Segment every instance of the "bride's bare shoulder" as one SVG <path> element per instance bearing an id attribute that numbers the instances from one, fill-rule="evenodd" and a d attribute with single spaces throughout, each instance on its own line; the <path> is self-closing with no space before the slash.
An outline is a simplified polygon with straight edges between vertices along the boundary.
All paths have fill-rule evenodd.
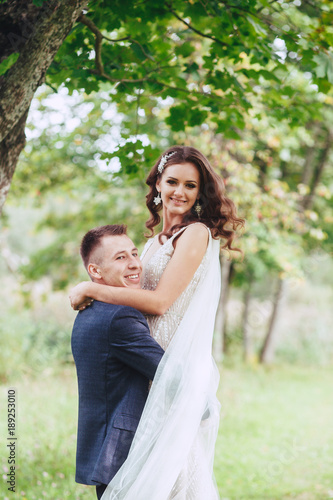
<path id="1" fill-rule="evenodd" d="M 190 237 L 196 236 L 197 237 L 202 238 L 207 240 L 207 239 L 209 235 L 209 228 L 204 224 L 200 222 L 196 222 L 186 227 L 181 236 L 190 235 Z"/>
<path id="2" fill-rule="evenodd" d="M 194 223 L 187 226 L 185 230 L 181 233 L 177 239 L 181 245 L 192 247 L 194 244 L 197 248 L 200 247 L 206 248 L 208 243 L 209 235 L 209 228 L 205 224 L 201 223 Z"/>

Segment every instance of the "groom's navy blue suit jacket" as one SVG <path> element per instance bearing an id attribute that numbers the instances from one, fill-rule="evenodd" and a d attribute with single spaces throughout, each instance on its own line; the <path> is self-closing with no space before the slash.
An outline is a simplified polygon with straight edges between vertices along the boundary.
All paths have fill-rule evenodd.
<path id="1" fill-rule="evenodd" d="M 148 395 L 149 380 L 153 378 L 157 367 L 164 352 L 151 336 L 144 316 L 138 311 L 130 307 L 113 305 L 95 301 L 92 305 L 77 315 L 72 332 L 72 350 L 76 366 L 78 379 L 79 405 L 76 468 L 76 482 L 90 485 L 108 484 L 126 459 Z"/>

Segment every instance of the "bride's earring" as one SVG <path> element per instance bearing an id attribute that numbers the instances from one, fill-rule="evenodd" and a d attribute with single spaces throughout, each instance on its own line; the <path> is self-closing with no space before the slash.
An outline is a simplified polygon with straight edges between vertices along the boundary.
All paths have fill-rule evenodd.
<path id="1" fill-rule="evenodd" d="M 160 204 L 162 201 L 161 196 L 159 191 L 158 194 L 154 199 L 155 200 L 153 200 L 156 206 Z"/>
<path id="2" fill-rule="evenodd" d="M 200 206 L 198 199 L 194 207 L 194 209 L 199 219 L 200 219 L 200 216 L 202 212 L 202 209 L 201 204 Z"/>

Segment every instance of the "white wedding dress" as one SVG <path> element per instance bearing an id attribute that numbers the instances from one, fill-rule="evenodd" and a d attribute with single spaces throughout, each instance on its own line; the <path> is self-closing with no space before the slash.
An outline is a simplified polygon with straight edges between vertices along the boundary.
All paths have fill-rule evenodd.
<path id="1" fill-rule="evenodd" d="M 147 316 L 151 334 L 166 351 L 158 368 L 136 433 L 127 459 L 103 494 L 102 500 L 215 500 L 219 498 L 213 474 L 214 449 L 219 423 L 219 405 L 216 395 L 219 378 L 219 374 L 211 355 L 213 330 L 220 289 L 219 241 L 213 240 L 209 231 L 209 241 L 206 253 L 186 290 L 180 295 L 163 316 Z M 143 288 L 151 290 L 155 289 L 174 252 L 173 238 L 187 228 L 182 228 L 152 255 L 145 266 Z M 147 242 L 141 257 L 143 259 L 154 239 Z"/>

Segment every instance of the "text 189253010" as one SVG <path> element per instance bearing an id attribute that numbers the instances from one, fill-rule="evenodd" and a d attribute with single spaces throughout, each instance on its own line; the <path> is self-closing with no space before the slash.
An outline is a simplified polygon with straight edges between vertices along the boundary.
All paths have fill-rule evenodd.
<path id="1" fill-rule="evenodd" d="M 7 439 L 8 459 L 8 466 L 9 468 L 7 477 L 8 489 L 9 491 L 16 492 L 16 445 L 17 441 L 16 432 L 16 410 L 17 394 L 16 389 L 12 388 L 8 390 L 8 404 L 7 408 L 8 422 L 8 435 Z"/>

